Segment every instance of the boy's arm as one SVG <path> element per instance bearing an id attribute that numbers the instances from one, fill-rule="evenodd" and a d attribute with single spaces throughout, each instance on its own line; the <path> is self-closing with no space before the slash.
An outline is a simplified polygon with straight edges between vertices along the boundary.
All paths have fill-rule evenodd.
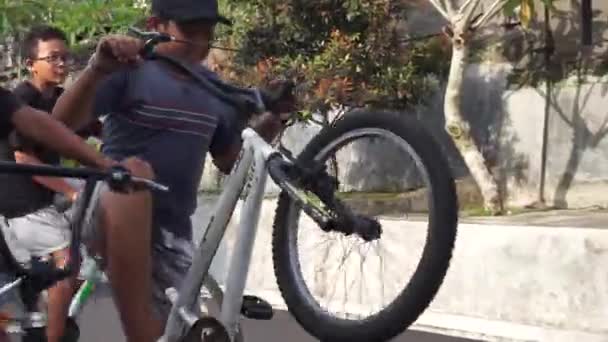
<path id="1" fill-rule="evenodd" d="M 53 191 L 64 194 L 72 200 L 76 200 L 77 191 L 62 178 L 53 177 L 33 176 L 34 181 Z M 32 155 L 23 152 L 17 151 L 15 154 L 15 159 L 17 163 L 37 165 L 45 165 L 38 158 Z"/>
<path id="2" fill-rule="evenodd" d="M 85 165 L 105 169 L 114 164 L 112 161 L 106 158 L 65 126 L 45 113 L 34 109 L 28 106 L 21 106 L 12 116 L 12 122 L 17 131 L 23 135 L 60 154 L 68 158 L 75 159 Z"/>
<path id="3" fill-rule="evenodd" d="M 9 91 L 1 87 L 0 88 L 0 139 L 4 139 L 8 137 L 10 133 L 14 130 L 13 120 L 13 116 L 16 111 L 23 106 L 23 103 L 15 96 Z"/>

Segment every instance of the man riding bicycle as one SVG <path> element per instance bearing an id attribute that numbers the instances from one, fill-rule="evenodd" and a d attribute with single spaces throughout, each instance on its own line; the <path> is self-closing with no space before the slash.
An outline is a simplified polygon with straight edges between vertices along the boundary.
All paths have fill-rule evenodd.
<path id="1" fill-rule="evenodd" d="M 197 193 L 207 151 L 221 171 L 229 173 L 241 147 L 240 133 L 246 123 L 239 118 L 241 114 L 184 74 L 161 61 L 155 60 L 142 61 L 138 54 L 144 43 L 122 35 L 102 38 L 88 66 L 75 83 L 59 99 L 52 114 L 75 129 L 94 116 L 106 115 L 103 130 L 103 153 L 119 161 L 129 155 L 136 155 L 151 164 L 158 180 L 172 189 L 168 194 L 144 193 L 127 195 L 110 193 L 103 184 L 95 190 L 94 209 L 83 237 L 91 249 L 102 257 L 128 342 L 154 342 L 162 333 L 171 305 L 165 294 L 167 287 L 178 288 L 191 264 L 193 250 L 191 217 L 196 207 Z M 176 41 L 158 45 L 157 52 L 179 59 L 205 77 L 218 78 L 215 74 L 201 64 L 207 56 L 216 23 L 230 24 L 229 20 L 219 15 L 216 0 L 153 0 L 152 15 L 147 21 L 148 29 L 168 34 L 180 41 L 188 41 L 196 44 L 184 44 Z M 280 115 L 266 113 L 250 124 L 266 141 L 271 141 L 284 125 Z M 292 101 L 287 101 L 284 112 L 288 112 Z"/>

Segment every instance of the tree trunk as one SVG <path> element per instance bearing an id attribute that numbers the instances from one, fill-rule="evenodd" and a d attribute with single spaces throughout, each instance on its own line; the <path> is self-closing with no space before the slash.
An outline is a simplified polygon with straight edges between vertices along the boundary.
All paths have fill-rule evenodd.
<path id="1" fill-rule="evenodd" d="M 494 214 L 500 214 L 502 211 L 502 203 L 498 190 L 497 183 L 486 165 L 483 155 L 477 147 L 470 133 L 470 125 L 463 119 L 461 104 L 462 89 L 465 71 L 466 61 L 469 50 L 465 36 L 458 32 L 463 32 L 463 30 L 455 30 L 453 38 L 453 52 L 448 82 L 445 97 L 444 107 L 446 124 L 446 130 L 454 142 L 465 162 L 472 176 L 479 187 L 484 200 L 484 208 Z"/>

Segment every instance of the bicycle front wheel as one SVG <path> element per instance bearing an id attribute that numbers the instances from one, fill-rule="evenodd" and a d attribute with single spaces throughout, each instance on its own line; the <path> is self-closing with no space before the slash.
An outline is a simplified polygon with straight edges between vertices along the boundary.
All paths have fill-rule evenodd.
<path id="1" fill-rule="evenodd" d="M 279 197 L 273 230 L 273 263 L 278 286 L 290 312 L 307 332 L 322 341 L 345 341 L 354 342 L 385 341 L 395 337 L 408 328 L 430 304 L 438 291 L 448 269 L 456 237 L 458 208 L 454 182 L 447 162 L 438 144 L 416 120 L 387 112 L 357 112 L 347 114 L 332 126 L 325 128 L 312 139 L 298 158 L 300 165 L 324 163 L 332 176 L 339 178 L 346 175 L 350 188 L 336 188 L 336 194 L 346 204 L 365 209 L 371 214 L 376 215 L 379 208 L 371 208 L 366 196 L 399 198 L 404 205 L 397 209 L 416 209 L 412 198 L 417 196 L 418 214 L 428 214 L 428 219 L 410 220 L 411 216 L 383 217 L 377 220 L 382 226 L 382 236 L 376 241 L 368 241 L 352 234 L 320 230 L 311 219 L 300 223 L 302 208 L 285 191 Z M 353 194 L 355 185 L 363 183 L 360 175 L 367 174 L 374 168 L 378 179 L 389 172 L 402 170 L 407 183 L 398 195 L 372 194 L 380 185 L 368 185 L 368 190 L 358 197 Z M 386 275 L 398 277 L 406 273 L 406 261 L 400 261 L 391 267 L 387 266 L 387 259 L 411 255 L 409 248 L 414 239 L 423 246 L 418 264 L 411 267 L 413 275 L 384 283 L 378 280 Z M 379 169 L 381 163 L 368 160 L 383 154 L 403 158 L 398 161 L 387 161 L 384 170 Z M 331 157 L 336 153 L 345 150 L 345 145 L 362 139 L 372 139 L 368 144 L 346 150 L 343 156 Z M 411 230 L 409 225 L 429 229 L 425 237 Z M 415 167 L 423 169 L 419 176 L 411 177 L 409 171 Z M 354 286 L 357 271 L 361 273 L 362 286 Z M 374 292 L 369 300 L 363 298 L 362 293 L 368 290 Z M 322 246 L 324 250 L 319 254 L 312 254 L 311 249 Z M 356 166 L 366 170 L 359 174 L 352 174 Z M 347 260 L 356 253 L 361 254 L 354 260 Z M 346 299 L 336 300 L 339 294 L 345 295 Z M 385 251 L 389 256 L 374 257 Z M 310 276 L 315 279 L 308 283 L 305 276 Z M 344 284 L 344 290 L 336 290 L 337 286 Z M 394 298 L 388 299 L 389 292 L 394 292 Z M 367 183 L 373 182 L 372 176 L 366 178 Z M 397 147 L 385 148 L 389 142 Z M 312 238 L 319 233 L 323 238 Z M 391 235 L 388 228 L 395 228 Z"/>

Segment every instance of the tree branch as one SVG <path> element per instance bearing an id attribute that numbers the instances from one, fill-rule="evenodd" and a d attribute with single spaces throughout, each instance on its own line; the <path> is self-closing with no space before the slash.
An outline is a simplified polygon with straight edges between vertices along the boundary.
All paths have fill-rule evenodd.
<path id="1" fill-rule="evenodd" d="M 443 3 L 444 1 L 445 6 L 444 6 L 447 10 L 448 15 L 452 18 L 456 15 L 456 11 L 452 0 L 442 0 Z"/>
<path id="2" fill-rule="evenodd" d="M 478 21 L 473 24 L 472 28 L 475 29 L 480 27 L 484 25 L 487 21 L 493 17 L 498 14 L 499 11 L 503 8 L 507 1 L 505 0 L 495 0 L 495 2 L 491 5 L 489 9 Z"/>
<path id="3" fill-rule="evenodd" d="M 451 19 L 449 15 L 446 11 L 446 9 L 442 2 L 439 1 L 441 0 L 428 0 L 447 21 L 451 22 Z"/>
<path id="4" fill-rule="evenodd" d="M 463 15 L 466 8 L 470 5 L 472 1 L 476 1 L 474 2 L 479 3 L 479 0 L 466 0 L 464 4 L 463 3 L 459 9 L 458 13 L 459 15 Z"/>
<path id="5" fill-rule="evenodd" d="M 477 8 L 480 2 L 480 0 L 467 0 L 462 6 L 459 10 L 459 16 L 461 16 L 461 19 L 464 23 L 464 25 L 469 26 L 471 20 L 473 16 L 473 14 Z"/>

